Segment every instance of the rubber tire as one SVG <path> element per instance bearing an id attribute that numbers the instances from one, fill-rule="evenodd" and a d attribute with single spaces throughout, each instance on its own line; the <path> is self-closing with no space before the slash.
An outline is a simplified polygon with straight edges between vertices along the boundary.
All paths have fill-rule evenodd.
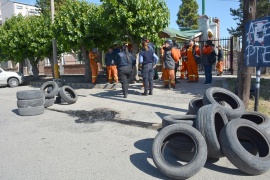
<path id="1" fill-rule="evenodd" d="M 45 96 L 45 98 L 54 98 L 57 94 L 59 90 L 58 84 L 56 82 L 52 81 L 47 81 L 49 82 L 45 82 L 40 88 L 40 90 L 42 90 L 44 92 Z M 51 89 L 52 86 L 52 91 Z"/>
<path id="2" fill-rule="evenodd" d="M 221 109 L 219 105 L 213 104 L 209 104 L 211 105 L 206 105 L 199 109 L 196 120 L 196 127 L 201 133 L 205 139 L 207 144 L 208 150 L 208 156 L 212 158 L 217 158 L 224 157 L 219 141 L 219 135 L 221 130 L 228 122 L 227 116 L 226 116 L 225 112 Z"/>
<path id="3" fill-rule="evenodd" d="M 172 155 L 177 159 L 184 162 L 189 162 L 194 158 L 195 154 L 195 152 L 193 151 L 189 152 L 175 151 L 174 151 Z"/>
<path id="4" fill-rule="evenodd" d="M 170 125 L 175 124 L 181 123 L 182 124 L 187 124 L 191 126 L 195 127 L 195 125 L 196 115 L 167 115 L 162 118 L 162 126 L 163 128 Z"/>
<path id="5" fill-rule="evenodd" d="M 241 117 L 241 119 L 244 119 L 249 120 L 253 122 L 259 126 L 266 131 L 269 131 L 270 129 L 270 117 L 269 117 L 266 115 L 262 113 L 254 111 L 246 111 Z"/>
<path id="6" fill-rule="evenodd" d="M 188 110 L 188 114 L 198 115 L 197 114 L 198 110 L 205 105 L 203 103 L 203 98 L 196 98 L 192 99 L 189 103 Z M 216 98 L 216 100 L 219 104 L 223 106 L 228 107 L 228 104 L 227 103 Z"/>
<path id="7" fill-rule="evenodd" d="M 42 91 L 40 90 L 25 90 L 23 91 L 17 91 L 16 96 L 18 100 L 30 100 L 44 98 L 44 95 Z"/>
<path id="8" fill-rule="evenodd" d="M 231 163 L 240 170 L 248 174 L 254 175 L 258 175 L 264 173 L 270 169 L 270 138 L 263 129 L 262 129 L 256 124 L 250 121 L 247 121 L 243 119 L 236 119 L 238 120 L 233 120 L 228 123 L 222 130 L 220 134 L 220 142 L 222 146 L 222 150 Z M 245 136 L 245 138 L 250 140 L 256 147 L 259 154 L 255 156 L 250 153 L 240 144 L 238 135 Z"/>
<path id="9" fill-rule="evenodd" d="M 8 84 L 11 88 L 19 86 L 19 80 L 16 78 L 11 78 L 8 80 Z M 16 84 L 13 84 L 14 81 Z"/>
<path id="10" fill-rule="evenodd" d="M 49 98 L 51 99 L 45 99 L 44 107 L 46 108 L 52 106 L 54 104 L 55 100 L 54 98 Z"/>
<path id="11" fill-rule="evenodd" d="M 32 116 L 39 115 L 44 113 L 44 106 L 38 106 L 36 107 L 20 108 L 18 108 L 18 114 L 22 116 Z"/>
<path id="12" fill-rule="evenodd" d="M 39 106 L 43 106 L 45 101 L 45 99 L 43 98 L 38 98 L 40 99 L 25 100 L 17 100 L 17 107 L 20 108 L 35 107 Z"/>
<path id="13" fill-rule="evenodd" d="M 74 90 L 74 89 L 68 86 L 64 86 L 60 88 L 59 94 L 62 99 L 69 104 L 73 104 L 77 101 L 78 97 L 77 93 Z M 67 96 L 66 92 L 65 94 L 66 90 L 71 96 L 72 97 Z"/>
<path id="14" fill-rule="evenodd" d="M 212 87 L 207 89 L 203 97 L 203 103 L 204 105 L 211 104 L 215 104 L 219 105 L 219 107 L 223 109 L 227 116 L 229 120 L 234 119 L 240 118 L 242 116 L 245 111 L 245 107 L 241 99 L 236 95 L 230 91 L 223 88 L 216 87 Z M 229 106 L 224 106 L 218 103 L 216 99 L 218 99 L 221 101 L 225 101 L 228 105 Z"/>
<path id="15" fill-rule="evenodd" d="M 206 161 L 207 157 L 207 146 L 205 141 L 202 135 L 194 128 L 188 125 L 184 124 L 174 124 L 164 128 L 158 133 L 153 142 L 152 150 L 153 160 L 157 168 L 165 175 L 172 178 L 179 179 L 186 179 L 194 175 L 200 171 L 204 165 Z M 185 165 L 183 166 L 176 166 L 172 165 L 167 162 L 166 161 L 163 154 L 163 146 L 167 144 L 166 141 L 167 141 L 171 138 L 169 137 L 179 133 L 184 134 L 188 136 L 192 139 L 193 139 L 195 144 L 196 144 L 196 148 L 195 151 L 196 153 L 193 159 Z"/>

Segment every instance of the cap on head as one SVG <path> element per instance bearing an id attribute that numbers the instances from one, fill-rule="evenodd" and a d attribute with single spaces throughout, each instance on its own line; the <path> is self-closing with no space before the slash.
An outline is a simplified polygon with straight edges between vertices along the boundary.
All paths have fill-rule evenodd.
<path id="1" fill-rule="evenodd" d="M 199 43 L 197 42 L 194 43 L 195 46 L 199 46 Z"/>
<path id="2" fill-rule="evenodd" d="M 91 51 L 94 53 L 97 53 L 97 48 L 95 48 Z"/>
<path id="3" fill-rule="evenodd" d="M 142 36 L 142 41 L 145 42 L 149 42 L 148 38 L 145 36 L 143 38 Z"/>
<path id="4" fill-rule="evenodd" d="M 174 44 L 173 43 L 171 39 L 168 39 L 164 42 L 167 43 L 170 45 Z"/>

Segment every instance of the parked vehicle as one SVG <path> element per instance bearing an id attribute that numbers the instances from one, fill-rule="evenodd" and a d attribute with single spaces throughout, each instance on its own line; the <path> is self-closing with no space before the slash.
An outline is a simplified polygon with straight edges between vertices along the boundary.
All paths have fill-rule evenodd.
<path id="1" fill-rule="evenodd" d="M 18 72 L 7 71 L 3 70 L 0 66 L 0 86 L 10 85 L 8 86 L 13 87 L 17 87 L 18 85 L 23 83 L 24 82 L 24 78 L 23 74 Z"/>

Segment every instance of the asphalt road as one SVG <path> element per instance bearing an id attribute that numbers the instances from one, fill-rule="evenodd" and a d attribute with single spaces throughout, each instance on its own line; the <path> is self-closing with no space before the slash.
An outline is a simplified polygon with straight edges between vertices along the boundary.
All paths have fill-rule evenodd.
<path id="1" fill-rule="evenodd" d="M 157 130 L 161 122 L 161 117 L 168 114 L 184 114 L 187 112 L 188 102 L 193 98 L 201 95 L 209 86 L 202 85 L 202 82 L 195 84 L 188 84 L 182 81 L 175 90 L 167 90 L 157 87 L 154 92 L 154 96 L 139 96 L 141 84 L 134 84 L 130 90 L 130 94 L 127 99 L 121 98 L 121 90 L 81 89 L 75 91 L 80 95 L 77 103 L 72 105 L 62 104 L 55 104 L 51 107 L 46 109 L 44 114 L 36 116 L 25 117 L 17 115 L 16 92 L 20 90 L 24 90 L 37 89 L 27 86 L 22 86 L 15 88 L 0 87 L 0 180 L 35 179 L 53 179 L 57 180 L 62 179 L 148 179 L 169 179 L 161 173 L 155 166 L 152 159 L 151 151 L 153 139 L 158 132 Z M 270 179 L 270 171 L 260 176 L 250 176 L 240 171 L 235 167 L 225 158 L 221 158 L 218 162 L 207 162 L 205 166 L 198 174 L 189 179 L 214 179 L 244 179 Z M 88 113 L 95 109 L 104 111 L 117 112 L 115 121 L 106 121 L 101 118 L 97 121 L 90 121 L 90 115 L 83 116 L 82 113 Z M 81 115 L 73 115 L 80 111 Z"/>

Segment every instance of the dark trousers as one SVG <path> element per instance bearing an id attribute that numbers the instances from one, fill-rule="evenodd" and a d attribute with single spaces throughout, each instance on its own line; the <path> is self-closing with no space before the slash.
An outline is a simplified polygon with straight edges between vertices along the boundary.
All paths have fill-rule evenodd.
<path id="1" fill-rule="evenodd" d="M 176 80 L 176 74 L 178 70 L 179 64 L 180 63 L 175 63 L 175 82 Z"/>
<path id="2" fill-rule="evenodd" d="M 212 83 L 212 65 L 204 65 L 205 77 L 205 82 L 206 84 L 211 83 Z"/>
<path id="3" fill-rule="evenodd" d="M 118 68 L 118 75 L 120 82 L 122 85 L 123 94 L 126 95 L 128 94 L 128 86 L 129 86 L 128 82 L 131 77 L 132 73 L 132 67 L 130 66 L 122 66 Z"/>
<path id="4" fill-rule="evenodd" d="M 144 91 L 146 94 L 149 88 L 150 93 L 153 89 L 153 83 L 154 71 L 153 64 L 151 63 L 147 63 L 149 64 L 144 64 L 142 68 L 142 72 L 144 87 Z"/>

